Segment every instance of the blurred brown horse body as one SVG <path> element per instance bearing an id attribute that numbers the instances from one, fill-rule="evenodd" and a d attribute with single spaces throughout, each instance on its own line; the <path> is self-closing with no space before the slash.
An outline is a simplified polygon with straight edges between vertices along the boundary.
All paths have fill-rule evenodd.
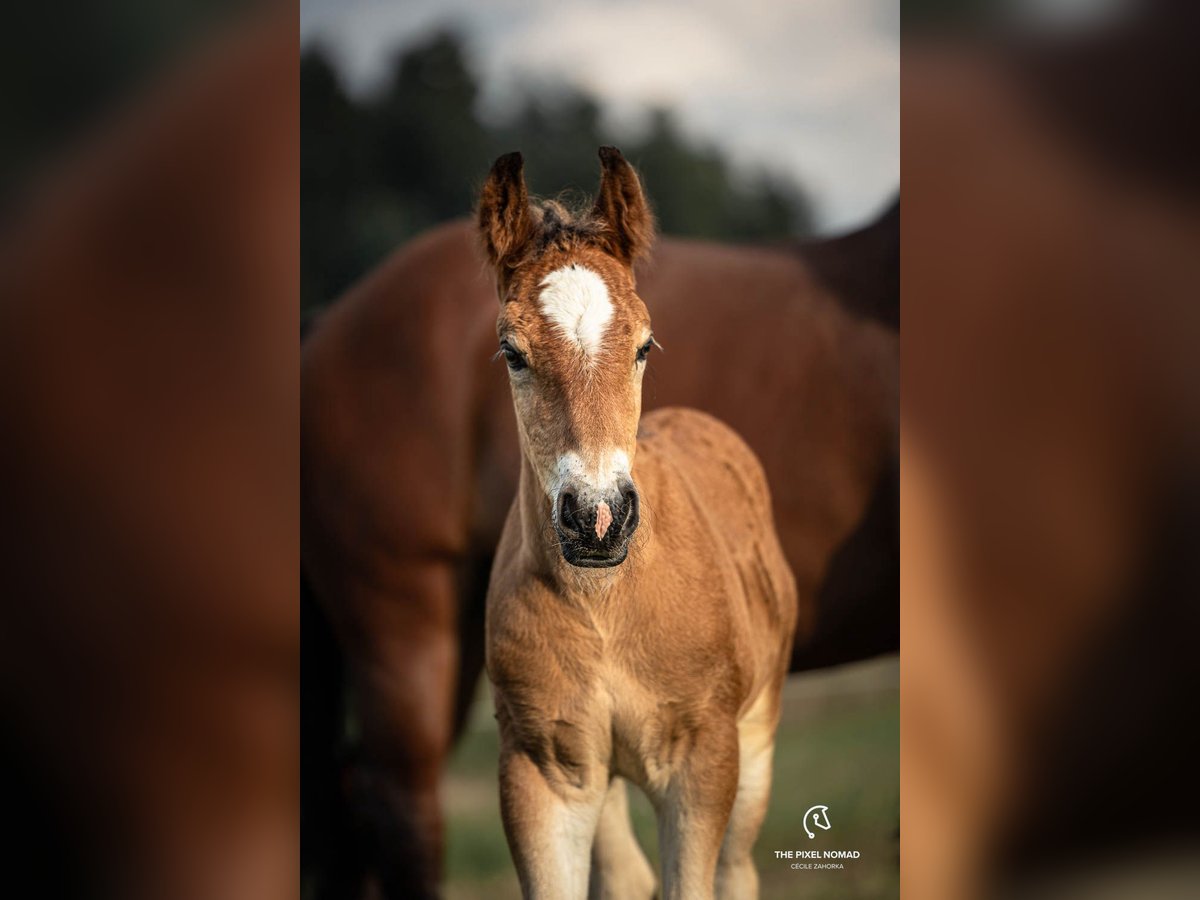
<path id="1" fill-rule="evenodd" d="M 388 896 L 434 896 L 441 853 L 439 776 L 475 689 L 482 660 L 482 603 L 492 556 L 516 484 L 519 456 L 507 379 L 494 361 L 496 298 L 468 223 L 438 228 L 399 251 L 318 321 L 302 350 L 303 562 L 307 584 L 336 625 L 362 730 L 363 758 L 347 779 L 355 820 L 334 825 L 332 830 L 363 835 L 354 843 Z M 779 535 L 798 584 L 801 612 L 793 669 L 835 664 L 897 650 L 898 204 L 864 231 L 802 248 L 739 248 L 695 241 L 664 239 L 638 279 L 666 352 L 645 383 L 645 408 L 690 404 L 730 423 L 758 453 L 772 486 Z M 305 649 L 306 670 L 318 654 Z"/>
<path id="2" fill-rule="evenodd" d="M 1196 131 L 1196 4 L 1141 4 L 1135 14 L 1078 36 L 1027 38 L 987 53 L 931 43 L 906 50 L 903 92 L 906 198 L 904 248 L 905 345 L 903 430 L 901 742 L 902 890 L 924 898 L 1101 895 L 1117 884 L 1122 897 L 1196 895 L 1200 736 L 1184 724 L 1200 674 L 1194 639 L 1200 628 L 1200 465 L 1200 380 L 1196 379 L 1200 284 L 1200 145 Z"/>
<path id="3" fill-rule="evenodd" d="M 56 164 L 10 212 L 0 256 L 0 503 L 6 540 L 0 543 L 0 757 L 5 775 L 2 860 L 8 889 L 29 881 L 38 896 L 280 900 L 297 896 L 297 676 L 300 639 L 295 599 L 299 395 L 297 350 L 299 119 L 294 12 L 274 8 L 259 17 L 234 21 L 213 43 L 197 49 Z"/>

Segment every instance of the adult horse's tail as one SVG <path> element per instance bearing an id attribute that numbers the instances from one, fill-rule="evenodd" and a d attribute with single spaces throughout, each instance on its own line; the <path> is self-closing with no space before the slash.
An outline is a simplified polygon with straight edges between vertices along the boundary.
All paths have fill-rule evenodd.
<path id="1" fill-rule="evenodd" d="M 314 897 L 356 896 L 363 870 L 354 846 L 343 789 L 345 698 L 345 659 L 329 619 L 302 568 L 300 575 L 301 665 L 301 859 L 304 890 Z M 314 326 L 318 314 L 308 314 L 301 322 L 301 343 Z"/>
<path id="2" fill-rule="evenodd" d="M 872 223 L 860 229 L 838 237 L 805 243 L 800 249 L 801 254 L 820 280 L 837 296 L 844 306 L 857 314 L 877 321 L 897 331 L 900 326 L 899 279 L 900 230 L 900 199 L 898 194 Z"/>
<path id="3" fill-rule="evenodd" d="M 891 458 L 880 472 L 866 510 L 857 527 L 838 548 L 830 562 L 817 598 L 817 631 L 806 642 L 798 642 L 793 652 L 792 671 L 803 671 L 899 651 L 899 461 L 898 440 Z M 799 251 L 813 272 L 851 312 L 898 331 L 900 315 L 899 288 L 900 202 L 898 195 L 871 224 L 846 235 L 807 243 Z"/>
<path id="4" fill-rule="evenodd" d="M 349 842 L 344 829 L 346 809 L 341 786 L 342 724 L 344 717 L 344 661 L 330 623 L 302 570 L 300 575 L 301 663 L 301 850 L 302 872 L 306 891 L 312 890 L 317 897 L 334 897 L 334 883 L 350 876 Z"/>

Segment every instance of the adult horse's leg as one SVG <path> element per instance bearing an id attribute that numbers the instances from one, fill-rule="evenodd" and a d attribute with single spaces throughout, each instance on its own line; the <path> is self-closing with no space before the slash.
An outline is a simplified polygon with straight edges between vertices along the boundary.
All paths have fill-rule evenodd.
<path id="1" fill-rule="evenodd" d="M 399 565 L 389 585 L 360 586 L 344 599 L 353 616 L 339 616 L 353 708 L 361 733 L 361 756 L 348 778 L 348 801 L 362 834 L 371 844 L 365 849 L 384 897 L 402 900 L 437 898 L 443 847 L 443 827 L 439 786 L 443 767 L 451 745 L 458 659 L 456 568 L 447 562 L 412 561 Z"/>
<path id="2" fill-rule="evenodd" d="M 485 548 L 481 547 L 464 566 L 460 575 L 457 611 L 457 623 L 458 659 L 452 719 L 452 743 L 456 744 L 466 729 L 470 712 L 476 699 L 485 661 L 485 627 L 487 587 L 492 564 L 495 539 Z"/>
<path id="3" fill-rule="evenodd" d="M 797 637 L 792 653 L 791 672 L 806 671 L 896 652 L 899 647 L 899 454 L 886 461 L 877 477 L 868 505 L 855 528 L 838 547 L 831 558 L 816 599 L 815 628 L 811 635 Z"/>

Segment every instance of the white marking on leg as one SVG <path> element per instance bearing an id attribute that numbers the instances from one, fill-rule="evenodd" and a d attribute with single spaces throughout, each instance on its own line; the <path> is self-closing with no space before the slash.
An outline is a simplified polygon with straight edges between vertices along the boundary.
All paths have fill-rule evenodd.
<path id="1" fill-rule="evenodd" d="M 541 886 L 547 896 L 570 898 L 582 898 L 586 896 L 588 888 L 591 849 L 600 812 L 599 804 L 592 802 L 571 802 L 560 800 L 549 808 L 546 833 L 551 842 L 551 851 L 554 856 L 552 870 L 562 880 L 557 884 Z"/>
<path id="2" fill-rule="evenodd" d="M 543 312 L 567 339 L 579 348 L 591 361 L 599 352 L 607 326 L 612 317 L 613 308 L 607 287 L 598 273 L 576 264 L 558 269 L 548 274 L 542 282 L 538 301 Z"/>

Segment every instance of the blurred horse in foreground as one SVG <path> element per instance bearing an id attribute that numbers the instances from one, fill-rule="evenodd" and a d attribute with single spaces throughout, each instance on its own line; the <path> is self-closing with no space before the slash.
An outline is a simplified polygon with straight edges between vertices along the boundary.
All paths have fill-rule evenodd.
<path id="1" fill-rule="evenodd" d="M 329 896 L 356 896 L 368 870 L 388 897 L 436 897 L 442 849 L 439 779 L 479 682 L 483 643 L 483 602 L 494 551 L 517 483 L 520 456 L 507 379 L 495 356 L 496 297 L 471 224 L 454 221 L 403 247 L 318 319 L 305 338 L 302 355 L 302 550 L 305 586 L 305 720 L 306 860 L 324 869 Z M 898 201 L 869 227 L 848 236 L 791 247 L 740 247 L 664 238 L 636 276 L 665 352 L 645 382 L 645 408 L 687 404 L 719 417 L 745 438 L 762 462 L 771 485 L 777 529 L 798 586 L 801 615 L 791 667 L 799 670 L 866 658 L 898 648 Z M 344 663 L 362 746 L 341 780 L 321 779 L 321 767 L 335 771 L 334 747 L 343 717 L 340 688 L 330 675 Z M 337 645 L 321 629 L 323 614 L 333 621 Z"/>
<path id="2" fill-rule="evenodd" d="M 1200 342 L 1200 186 L 1196 132 L 1196 29 L 1161 11 L 1091 32 L 972 52 L 954 46 L 907 44 L 903 87 L 905 186 L 901 665 L 902 884 L 912 895 L 941 900 L 986 896 L 1196 896 L 1200 741 L 1188 718 L 1199 674 L 1194 638 L 1200 626 L 1196 550 L 1200 535 L 1200 397 L 1195 355 Z"/>
<path id="3" fill-rule="evenodd" d="M 296 16 L 274 12 L 235 26 L 63 161 L 11 211 L 0 256 L 0 482 L 5 536 L 0 552 L 5 589 L 0 609 L 0 753 L 7 775 L 3 853 L 6 885 L 37 885 L 37 896 L 289 899 L 298 895 L 298 618 L 296 605 L 298 442 L 298 104 Z"/>

